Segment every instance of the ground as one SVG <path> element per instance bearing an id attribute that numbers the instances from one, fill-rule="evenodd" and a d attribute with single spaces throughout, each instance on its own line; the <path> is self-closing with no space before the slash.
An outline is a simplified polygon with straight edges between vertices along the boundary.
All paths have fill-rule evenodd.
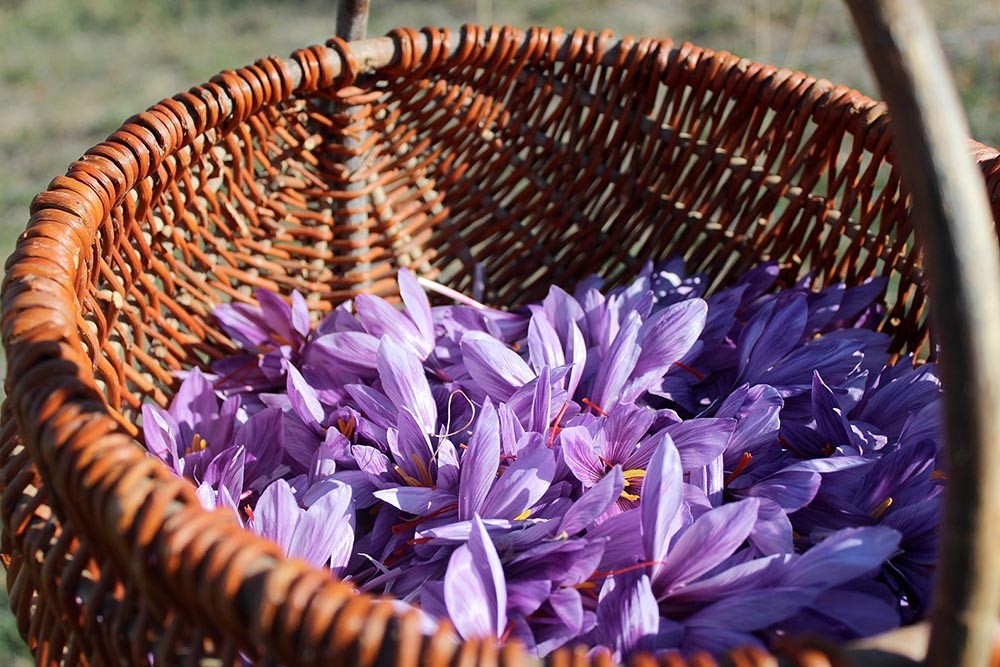
<path id="1" fill-rule="evenodd" d="M 325 41 L 334 26 L 334 1 L 184 0 L 157 2 L 150 0 L 0 0 L 0 256 L 6 257 L 27 221 L 29 199 L 84 151 L 104 138 L 129 116 L 170 95 L 204 81 L 221 69 L 238 67 L 268 54 L 284 55 L 301 46 Z M 374 0 L 370 34 L 380 34 L 395 26 L 456 25 L 467 22 L 578 27 L 683 40 L 796 69 L 876 94 L 841 0 L 442 0 Z M 952 63 L 975 139 L 1000 146 L 1000 117 L 994 114 L 1000 99 L 1000 0 L 928 0 Z M 0 667 L 22 664 L 26 653 L 18 641 L 4 595 L 0 596 Z"/>

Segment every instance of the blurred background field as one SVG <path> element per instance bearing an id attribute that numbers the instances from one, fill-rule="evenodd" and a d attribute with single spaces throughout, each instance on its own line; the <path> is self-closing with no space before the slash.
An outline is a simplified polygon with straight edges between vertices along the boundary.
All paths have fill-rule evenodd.
<path id="1" fill-rule="evenodd" d="M 0 255 L 6 258 L 27 221 L 30 198 L 88 148 L 102 140 L 128 117 L 165 97 L 205 81 L 221 69 L 238 67 L 270 53 L 285 56 L 297 47 L 325 41 L 333 31 L 336 1 L 192 0 L 0 0 Z M 841 0 L 374 0 L 369 34 L 382 34 L 392 27 L 434 25 L 454 27 L 467 22 L 611 29 L 618 35 L 632 34 L 683 40 L 801 71 L 876 94 Z M 934 16 L 953 67 L 975 138 L 993 146 L 1000 141 L 1000 62 L 1000 0 L 925 0 Z M 0 667 L 24 664 L 26 655 L 7 610 L 6 595 L 0 590 Z"/>

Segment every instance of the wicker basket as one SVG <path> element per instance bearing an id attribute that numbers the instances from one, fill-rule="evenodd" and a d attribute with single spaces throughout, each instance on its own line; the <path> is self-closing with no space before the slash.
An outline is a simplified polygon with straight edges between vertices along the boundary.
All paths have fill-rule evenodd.
<path id="1" fill-rule="evenodd" d="M 893 158 L 884 106 L 841 86 L 694 46 L 585 33 L 467 26 L 458 31 L 406 29 L 349 46 L 340 39 L 224 73 L 129 120 L 106 141 L 94 147 L 33 201 L 31 222 L 7 265 L 2 328 L 9 365 L 0 450 L 4 557 L 12 606 L 39 664 L 233 663 L 242 657 L 295 664 L 528 664 L 518 648 L 456 642 L 447 627 L 425 638 L 412 617 L 397 617 L 390 603 L 359 594 L 329 574 L 283 558 L 276 546 L 246 532 L 224 513 L 201 510 L 193 488 L 143 452 L 137 419 L 142 401 L 169 402 L 178 370 L 205 363 L 234 349 L 210 316 L 214 305 L 230 300 L 249 301 L 251 287 L 303 291 L 317 313 L 360 291 L 390 295 L 397 266 L 408 266 L 463 290 L 471 285 L 473 263 L 485 266 L 494 302 L 508 304 L 540 297 L 551 282 L 568 283 L 595 270 L 622 281 L 646 259 L 681 251 L 690 266 L 726 282 L 760 260 L 780 260 L 788 281 L 815 270 L 821 280 L 854 283 L 877 274 L 893 279 L 885 327 L 898 351 L 929 352 L 922 266 Z M 1000 175 L 998 152 L 976 144 L 976 156 L 993 189 Z M 556 652 L 552 665 L 587 664 L 581 653 Z M 740 664 L 765 664 L 763 655 L 743 651 Z"/>

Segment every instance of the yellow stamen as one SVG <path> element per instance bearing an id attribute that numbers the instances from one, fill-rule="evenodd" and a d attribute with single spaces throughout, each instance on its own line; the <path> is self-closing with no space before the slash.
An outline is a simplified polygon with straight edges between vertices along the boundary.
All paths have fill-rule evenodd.
<path id="1" fill-rule="evenodd" d="M 402 468 L 398 465 L 394 465 L 394 469 L 407 484 L 414 487 L 419 487 L 423 486 L 420 481 L 404 472 Z"/>
<path id="2" fill-rule="evenodd" d="M 522 521 L 528 519 L 532 513 L 532 508 L 527 508 L 522 512 L 515 517 L 514 518 L 515 521 Z"/>
<path id="3" fill-rule="evenodd" d="M 947 481 L 948 477 L 946 473 L 942 470 L 938 469 L 933 471 L 930 477 L 931 480 L 935 480 L 939 479 Z"/>
<path id="4" fill-rule="evenodd" d="M 349 439 L 353 436 L 357 423 L 355 417 L 351 417 L 346 420 L 339 418 L 337 420 L 337 428 L 343 435 Z"/>
<path id="5" fill-rule="evenodd" d="M 415 464 L 419 473 L 424 486 L 429 487 L 433 486 L 433 482 L 428 469 L 424 463 L 415 452 L 411 454 L 411 459 Z"/>
<path id="6" fill-rule="evenodd" d="M 207 441 L 198 434 L 196 433 L 193 437 L 191 444 L 184 454 L 186 456 L 206 449 L 208 445 Z"/>
<path id="7" fill-rule="evenodd" d="M 893 504 L 893 497 L 888 497 L 874 508 L 870 514 L 873 519 L 879 520 Z"/>
<path id="8" fill-rule="evenodd" d="M 632 485 L 632 481 L 637 480 L 641 480 L 645 477 L 646 471 L 641 469 L 629 469 L 622 472 L 626 482 L 620 497 L 633 501 L 637 501 L 640 495 L 627 492 L 625 489 L 629 489 Z"/>

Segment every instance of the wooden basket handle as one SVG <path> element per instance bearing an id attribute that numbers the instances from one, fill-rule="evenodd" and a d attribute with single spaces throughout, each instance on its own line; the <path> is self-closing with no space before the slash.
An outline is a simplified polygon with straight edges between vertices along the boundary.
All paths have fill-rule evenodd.
<path id="1" fill-rule="evenodd" d="M 967 124 L 933 26 L 920 0 L 846 0 L 883 96 L 890 110 L 896 164 L 909 193 L 913 218 L 924 247 L 934 335 L 942 348 L 941 371 L 945 392 L 946 436 L 949 480 L 943 518 L 943 530 L 927 664 L 936 666 L 977 667 L 987 664 L 994 642 L 1000 596 L 1000 452 L 1000 264 L 996 234 L 983 182 L 969 151 Z M 348 42 L 365 38 L 369 0 L 339 0 L 337 35 Z"/>
<path id="2" fill-rule="evenodd" d="M 1000 265 L 996 233 L 983 181 L 969 150 L 967 124 L 939 42 L 922 2 L 915 0 L 846 0 L 891 116 L 895 162 L 910 196 L 910 206 L 927 265 L 929 299 L 934 336 L 942 348 L 941 367 L 945 406 L 948 479 L 927 665 L 978 667 L 989 663 L 1000 603 L 1000 567 L 997 550 L 1000 545 Z"/>
<path id="3" fill-rule="evenodd" d="M 336 36 L 347 41 L 357 41 L 365 38 L 367 29 L 369 0 L 339 0 L 338 5 L 336 29 Z"/>

